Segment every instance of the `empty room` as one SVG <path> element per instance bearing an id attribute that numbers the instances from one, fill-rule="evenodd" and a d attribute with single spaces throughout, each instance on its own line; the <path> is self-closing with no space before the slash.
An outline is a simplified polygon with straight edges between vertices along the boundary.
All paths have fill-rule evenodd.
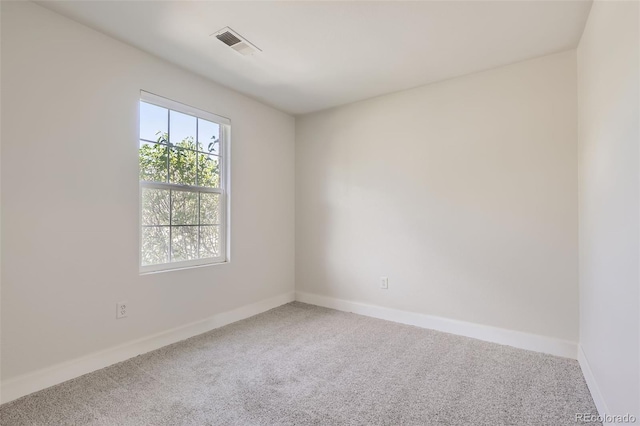
<path id="1" fill-rule="evenodd" d="M 0 0 L 0 424 L 4 426 L 405 425 L 542 426 L 640 424 L 640 2 L 615 0 L 331 1 L 54 1 Z"/>

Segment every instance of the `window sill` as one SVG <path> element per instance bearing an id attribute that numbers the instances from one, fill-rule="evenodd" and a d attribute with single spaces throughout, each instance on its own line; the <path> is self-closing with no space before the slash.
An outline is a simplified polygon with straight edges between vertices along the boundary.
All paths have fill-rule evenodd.
<path id="1" fill-rule="evenodd" d="M 182 263 L 183 262 L 172 264 L 152 265 L 139 268 L 139 276 L 148 275 L 178 271 L 200 268 L 211 267 L 215 266 L 226 265 L 230 263 L 230 260 L 224 260 L 222 261 L 209 261 L 202 263 L 192 263 L 188 262 Z"/>

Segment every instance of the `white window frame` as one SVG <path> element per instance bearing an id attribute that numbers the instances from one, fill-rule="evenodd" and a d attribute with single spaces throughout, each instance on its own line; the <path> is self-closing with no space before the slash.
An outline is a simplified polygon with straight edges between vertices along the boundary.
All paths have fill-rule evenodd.
<path id="1" fill-rule="evenodd" d="M 140 101 L 216 123 L 220 126 L 219 159 L 220 181 L 219 188 L 202 187 L 164 182 L 144 182 L 139 180 L 139 270 L 141 274 L 160 272 L 227 263 L 230 262 L 230 169 L 230 145 L 231 123 L 230 119 L 144 91 L 140 91 Z M 216 257 L 171 262 L 149 265 L 142 265 L 142 192 L 143 188 L 182 190 L 193 192 L 215 193 L 220 194 L 220 256 Z M 139 147 L 140 117 L 138 115 L 138 137 L 137 142 Z"/>

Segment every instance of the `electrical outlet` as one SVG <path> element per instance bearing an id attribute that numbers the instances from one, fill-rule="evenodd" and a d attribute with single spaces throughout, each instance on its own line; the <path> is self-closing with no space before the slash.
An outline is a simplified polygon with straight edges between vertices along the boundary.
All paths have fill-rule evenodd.
<path id="1" fill-rule="evenodd" d="M 126 301 L 122 301 L 117 303 L 117 306 L 116 319 L 119 319 L 124 318 L 128 316 L 128 302 Z"/>
<path id="2" fill-rule="evenodd" d="M 381 289 L 388 289 L 388 277 L 381 277 L 380 286 Z"/>

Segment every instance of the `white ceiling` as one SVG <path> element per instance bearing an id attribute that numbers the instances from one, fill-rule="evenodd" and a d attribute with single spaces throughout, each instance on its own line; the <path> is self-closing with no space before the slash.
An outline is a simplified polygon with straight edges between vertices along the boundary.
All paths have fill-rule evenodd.
<path id="1" fill-rule="evenodd" d="M 258 2 L 166 1 L 44 1 L 39 4 L 252 97 L 290 113 L 301 114 L 335 106 L 576 47 L 584 27 L 591 5 L 591 1 L 534 1 L 323 2 L 267 1 Z M 210 35 L 228 25 L 260 48 L 262 52 L 252 56 L 241 56 Z"/>

